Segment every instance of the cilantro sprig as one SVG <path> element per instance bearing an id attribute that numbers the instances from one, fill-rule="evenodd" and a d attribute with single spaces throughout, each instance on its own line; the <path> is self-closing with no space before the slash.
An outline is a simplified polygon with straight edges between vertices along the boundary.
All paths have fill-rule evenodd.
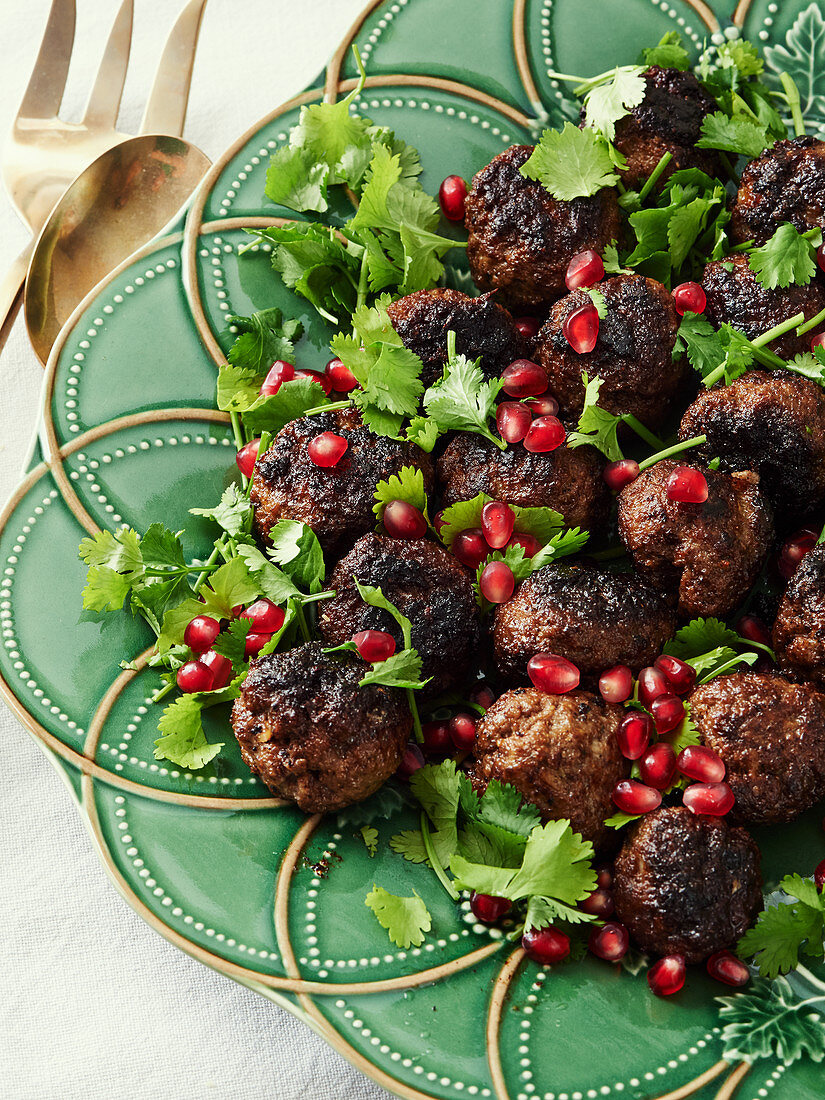
<path id="1" fill-rule="evenodd" d="M 799 967 L 800 955 L 821 960 L 825 954 L 825 895 L 811 879 L 805 879 L 796 873 L 783 878 L 779 884 L 779 890 L 769 897 L 765 909 L 760 913 L 756 923 L 739 941 L 737 951 L 744 958 L 751 958 L 764 977 L 773 978 Z"/>
<path id="2" fill-rule="evenodd" d="M 567 201 L 594 195 L 604 188 L 615 186 L 619 179 L 614 153 L 606 139 L 590 127 L 580 129 L 567 121 L 562 130 L 545 130 L 527 161 L 518 169 L 525 178 L 536 180 L 558 200 Z"/>

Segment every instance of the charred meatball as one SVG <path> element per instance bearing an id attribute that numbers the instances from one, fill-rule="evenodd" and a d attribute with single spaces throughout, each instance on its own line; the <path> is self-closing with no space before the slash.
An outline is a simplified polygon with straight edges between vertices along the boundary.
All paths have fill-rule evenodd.
<path id="1" fill-rule="evenodd" d="M 773 534 L 771 512 L 758 487 L 759 476 L 750 471 L 732 474 L 704 469 L 709 495 L 705 504 L 686 504 L 667 499 L 668 479 L 680 463 L 664 459 L 643 472 L 620 492 L 618 499 L 619 533 L 639 572 L 662 590 L 678 590 L 678 613 L 682 616 L 725 616 L 740 604 L 754 583 L 765 560 Z"/>
<path id="2" fill-rule="evenodd" d="M 278 433 L 270 447 L 255 466 L 250 497 L 253 504 L 256 530 L 264 538 L 280 520 L 289 519 L 308 524 L 318 537 L 324 550 L 333 555 L 344 553 L 359 536 L 375 526 L 373 510 L 375 486 L 407 465 L 422 469 L 427 492 L 432 488 L 433 472 L 430 457 L 414 445 L 375 435 L 362 424 L 360 414 L 354 407 L 338 411 L 300 418 L 289 423 Z M 348 440 L 347 451 L 335 466 L 324 468 L 315 465 L 309 457 L 308 442 L 328 430 Z"/>
<path id="3" fill-rule="evenodd" d="M 393 326 L 405 345 L 422 359 L 424 367 L 421 377 L 426 387 L 439 379 L 447 358 L 447 334 L 451 329 L 456 335 L 456 351 L 472 359 L 481 358 L 481 368 L 487 377 L 498 377 L 508 364 L 526 354 L 528 345 L 515 327 L 512 315 L 489 295 L 472 298 L 457 290 L 446 288 L 436 288 L 411 293 L 388 306 L 388 314 Z"/>
<path id="4" fill-rule="evenodd" d="M 550 652 L 564 657 L 575 664 L 584 676 L 594 676 L 617 664 L 629 665 L 635 672 L 651 664 L 675 629 L 675 613 L 664 596 L 635 573 L 614 573 L 586 565 L 573 563 L 544 566 L 521 582 L 512 599 L 496 608 L 493 633 L 496 662 L 503 675 L 524 681 L 528 659 L 540 652 Z"/>
<path id="5" fill-rule="evenodd" d="M 726 779 L 736 798 L 734 811 L 740 820 L 754 824 L 789 822 L 825 796 L 825 697 L 811 684 L 796 685 L 774 672 L 743 672 L 718 677 L 693 691 L 690 697 L 691 718 L 704 743 L 722 758 L 727 768 Z"/>
<path id="6" fill-rule="evenodd" d="M 817 383 L 791 372 L 778 370 L 769 374 L 762 371 L 750 371 L 728 386 L 718 386 L 700 393 L 684 414 L 679 433 L 680 440 L 706 434 L 708 443 L 690 453 L 705 460 L 720 457 L 722 468 L 732 471 L 750 469 L 759 473 L 761 488 L 773 506 L 777 517 L 799 517 L 810 513 L 825 498 L 825 395 Z"/>
<path id="7" fill-rule="evenodd" d="M 310 643 L 284 653 L 275 653 L 255 660 L 233 706 L 231 722 L 245 762 L 273 792 L 294 802 L 305 812 L 320 813 L 337 810 L 368 797 L 397 770 L 412 729 L 412 717 L 402 691 L 373 685 L 358 687 L 364 672 L 364 663 L 348 655 L 325 655 L 319 643 Z"/>
<path id="8" fill-rule="evenodd" d="M 614 810 L 611 795 L 614 785 L 627 776 L 629 765 L 619 751 L 616 733 L 624 712 L 620 706 L 603 702 L 599 697 L 578 689 L 565 695 L 549 695 L 533 687 L 505 692 L 486 712 L 478 724 L 472 778 L 482 788 L 492 779 L 515 786 L 529 802 L 537 806 L 544 819 L 568 818 L 574 830 L 598 846 L 606 837 L 604 821 Z"/>
<path id="9" fill-rule="evenodd" d="M 615 864 L 613 887 L 616 915 L 641 949 L 656 955 L 681 954 L 688 963 L 698 963 L 716 951 L 732 946 L 753 922 L 762 905 L 760 857 L 757 845 L 744 829 L 729 826 L 723 818 L 692 814 L 685 806 L 656 809 L 631 827 Z"/>
<path id="10" fill-rule="evenodd" d="M 573 449 L 563 445 L 550 452 L 532 453 L 521 447 L 509 447 L 503 452 L 489 441 L 469 433 L 460 433 L 451 441 L 438 463 L 438 478 L 442 486 L 444 507 L 470 499 L 483 492 L 496 500 L 524 507 L 548 507 L 560 512 L 568 526 L 578 526 L 591 531 L 602 530 L 606 525 L 610 508 L 610 495 L 602 476 L 604 463 L 599 453 L 588 445 Z"/>
<path id="11" fill-rule="evenodd" d="M 650 278 L 633 274 L 609 278 L 599 285 L 607 315 L 600 321 L 597 343 L 592 353 L 578 354 L 567 342 L 563 330 L 566 319 L 575 310 L 592 301 L 585 289 L 578 289 L 555 303 L 537 337 L 534 357 L 546 371 L 550 390 L 558 400 L 563 416 L 577 418 L 583 407 L 585 390 L 581 374 L 586 371 L 591 380 L 597 374 L 602 380 L 598 405 L 614 414 L 631 413 L 655 430 L 671 411 L 686 376 L 686 368 L 681 358 L 672 359 L 680 320 L 671 295 L 663 285 Z"/>
<path id="12" fill-rule="evenodd" d="M 463 683 L 478 655 L 480 630 L 478 610 L 470 576 L 453 556 L 441 547 L 427 540 L 401 540 L 373 534 L 363 536 L 333 570 L 328 586 L 338 593 L 335 598 L 324 603 L 319 622 L 322 637 L 331 645 L 343 644 L 361 630 L 378 629 L 393 634 L 399 649 L 403 643 L 400 629 L 388 612 L 368 605 L 361 599 L 354 582 L 380 587 L 384 595 L 411 621 L 413 646 L 423 659 L 422 678 L 432 678 L 427 687 L 427 695 L 436 696 Z"/>
<path id="13" fill-rule="evenodd" d="M 760 245 L 773 235 L 782 223 L 789 222 L 801 233 L 818 226 L 825 226 L 825 143 L 811 136 L 802 136 L 777 142 L 749 163 L 742 172 L 737 196 L 732 208 L 731 237 L 738 242 L 753 240 Z"/>
<path id="14" fill-rule="evenodd" d="M 801 679 L 812 681 L 825 688 L 825 545 L 819 544 L 805 555 L 789 583 L 780 604 L 773 629 L 773 643 L 780 666 Z"/>
<path id="15" fill-rule="evenodd" d="M 556 200 L 540 183 L 525 178 L 519 170 L 532 154 L 533 146 L 519 145 L 508 148 L 475 175 L 465 206 L 465 223 L 469 234 L 467 252 L 473 279 L 482 291 L 498 290 L 500 300 L 510 306 L 534 306 L 550 302 L 564 292 L 566 270 L 572 255 L 591 248 L 601 254 L 607 244 L 620 236 L 619 211 L 615 191 L 603 189 L 593 196 L 566 201 Z"/>
<path id="16" fill-rule="evenodd" d="M 754 339 L 774 326 L 801 312 L 809 319 L 825 308 L 825 288 L 816 280 L 805 286 L 793 285 L 787 288 L 766 289 L 759 283 L 745 255 L 738 254 L 719 261 L 710 262 L 705 268 L 701 283 L 707 296 L 706 316 L 708 321 L 716 327 L 728 323 L 740 330 L 750 339 Z M 796 354 L 810 351 L 810 334 L 797 335 L 794 330 L 772 342 L 771 349 L 783 359 L 792 359 Z"/>

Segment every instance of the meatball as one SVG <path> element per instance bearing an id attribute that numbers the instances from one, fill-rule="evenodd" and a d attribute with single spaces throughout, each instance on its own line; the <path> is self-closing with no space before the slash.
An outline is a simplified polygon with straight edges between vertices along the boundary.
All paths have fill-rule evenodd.
<path id="1" fill-rule="evenodd" d="M 825 688 L 825 545 L 819 544 L 805 555 L 789 583 L 779 606 L 773 629 L 773 643 L 780 666 L 801 679 L 812 681 Z"/>
<path id="2" fill-rule="evenodd" d="M 439 460 L 437 470 L 443 493 L 442 503 L 444 507 L 473 498 L 483 491 L 494 499 L 519 506 L 552 508 L 559 512 L 568 526 L 578 526 L 593 532 L 606 526 L 611 504 L 610 494 L 602 476 L 604 463 L 599 453 L 589 445 L 573 449 L 563 445 L 550 452 L 532 453 L 521 447 L 509 447 L 503 452 L 489 441 L 469 433 L 460 433 L 454 437 Z"/>
<path id="3" fill-rule="evenodd" d="M 475 175 L 465 206 L 465 222 L 468 232 L 467 254 L 474 280 L 481 290 L 499 290 L 499 299 L 507 305 L 534 306 L 550 302 L 564 292 L 566 270 L 572 256 L 590 248 L 601 254 L 606 246 L 620 236 L 619 210 L 615 191 L 603 189 L 593 196 L 566 201 L 557 200 L 538 182 L 524 177 L 519 170 L 532 154 L 533 146 L 519 145 L 508 148 Z"/>
<path id="4" fill-rule="evenodd" d="M 656 955 L 681 954 L 688 963 L 698 963 L 717 951 L 732 946 L 750 926 L 762 906 L 760 855 L 755 841 L 744 829 L 730 826 L 723 818 L 692 814 L 686 807 L 671 807 L 650 812 L 631 827 L 615 863 L 613 887 L 616 915 L 641 949 Z"/>
<path id="5" fill-rule="evenodd" d="M 719 385 L 701 393 L 685 412 L 679 431 L 680 440 L 706 434 L 708 442 L 690 453 L 706 461 L 718 456 L 723 468 L 732 471 L 751 469 L 759 473 L 761 488 L 773 506 L 777 517 L 799 517 L 809 514 L 825 498 L 825 395 L 816 383 L 795 373 L 779 370 L 769 373 L 753 370 L 727 386 Z"/>
<path id="6" fill-rule="evenodd" d="M 718 677 L 693 691 L 690 697 L 691 718 L 705 745 L 717 753 L 727 765 L 726 779 L 736 798 L 735 811 L 739 820 L 754 824 L 771 824 L 791 821 L 825 796 L 825 698 L 814 685 L 792 683 L 775 672 L 741 672 Z"/>
<path id="7" fill-rule="evenodd" d="M 624 710 L 580 689 L 564 695 L 549 695 L 533 687 L 505 692 L 486 712 L 478 724 L 472 779 L 483 788 L 493 779 L 513 785 L 527 800 L 537 806 L 544 819 L 568 818 L 574 830 L 598 846 L 607 838 L 604 820 L 614 812 L 611 793 L 616 783 L 627 777 L 629 765 L 619 750 L 616 735 Z"/>
<path id="8" fill-rule="evenodd" d="M 340 809 L 370 796 L 397 770 L 412 729 L 412 717 L 402 691 L 374 685 L 358 687 L 364 672 L 364 663 L 348 655 L 325 655 L 319 643 L 310 643 L 284 653 L 276 653 L 254 660 L 233 707 L 231 721 L 244 761 L 274 793 L 295 802 L 305 812 L 321 813 Z"/>
<path id="9" fill-rule="evenodd" d="M 323 638 L 331 645 L 343 644 L 359 631 L 369 629 L 383 630 L 393 635 L 399 648 L 402 644 L 401 630 L 387 611 L 367 605 L 361 598 L 353 581 L 380 587 L 383 593 L 411 622 L 412 645 L 422 657 L 422 679 L 432 678 L 426 689 L 429 696 L 436 696 L 462 684 L 478 656 L 480 634 L 479 613 L 470 576 L 453 556 L 441 547 L 427 540 L 401 540 L 373 534 L 362 537 L 334 569 L 328 585 L 338 593 L 333 599 L 325 602 L 319 618 L 319 628 Z"/>
<path id="10" fill-rule="evenodd" d="M 704 469 L 709 495 L 705 504 L 684 504 L 667 499 L 668 480 L 680 463 L 664 459 L 642 473 L 637 479 L 623 488 L 618 498 L 618 531 L 638 571 L 659 588 L 678 591 L 678 613 L 683 616 L 725 616 L 740 604 L 756 580 L 768 552 L 773 533 L 771 512 L 758 487 L 758 475 L 750 471 L 732 474 Z"/>
<path id="11" fill-rule="evenodd" d="M 472 298 L 457 290 L 446 288 L 435 288 L 409 294 L 388 306 L 389 318 L 405 346 L 419 356 L 425 364 L 421 379 L 427 387 L 440 378 L 447 356 L 447 332 L 451 330 L 456 333 L 456 351 L 472 359 L 481 358 L 481 368 L 488 377 L 498 377 L 508 364 L 526 354 L 527 343 L 515 327 L 512 315 L 488 294 Z"/>
<path id="12" fill-rule="evenodd" d="M 626 664 L 636 671 L 652 662 L 675 631 L 675 613 L 664 596 L 635 573 L 615 573 L 581 564 L 545 565 L 523 581 L 509 601 L 496 609 L 493 632 L 496 662 L 502 674 L 524 680 L 528 660 L 538 652 L 550 652 L 564 657 L 575 664 L 585 676 L 594 676 L 617 664 Z"/>
<path id="13" fill-rule="evenodd" d="M 264 538 L 279 521 L 287 519 L 303 522 L 312 528 L 326 552 L 335 555 L 345 552 L 359 536 L 372 529 L 376 523 L 373 510 L 375 486 L 407 465 L 423 469 L 425 490 L 430 491 L 434 482 L 431 458 L 415 445 L 375 435 L 362 424 L 360 414 L 354 407 L 338 411 L 300 418 L 289 423 L 277 434 L 270 447 L 255 466 L 250 496 L 254 509 L 255 527 Z M 348 441 L 347 451 L 335 466 L 324 468 L 315 465 L 309 457 L 308 442 L 327 430 L 342 436 Z"/>
<path id="14" fill-rule="evenodd" d="M 782 223 L 791 222 L 801 233 L 818 226 L 825 227 L 825 142 L 811 136 L 802 136 L 777 142 L 749 163 L 742 172 L 737 196 L 732 208 L 731 237 L 736 242 L 754 241 L 760 245 L 773 235 Z"/>
<path id="15" fill-rule="evenodd" d="M 825 308 L 825 288 L 816 280 L 805 286 L 794 285 L 787 288 L 766 289 L 759 283 L 745 255 L 739 254 L 706 265 L 701 282 L 707 296 L 706 319 L 716 327 L 728 323 L 740 330 L 751 340 L 775 326 L 802 311 L 809 320 Z M 783 359 L 792 359 L 796 354 L 810 351 L 810 334 L 797 336 L 794 330 L 771 343 L 771 349 Z"/>
<path id="16" fill-rule="evenodd" d="M 537 337 L 534 357 L 546 371 L 550 390 L 558 400 L 563 416 L 577 418 L 583 408 L 585 389 L 581 374 L 586 371 L 591 380 L 597 374 L 603 382 L 599 395 L 599 406 L 614 414 L 631 413 L 655 430 L 672 410 L 686 376 L 686 368 L 682 358 L 672 358 L 680 321 L 671 294 L 663 285 L 650 278 L 634 274 L 616 276 L 605 280 L 599 286 L 607 312 L 600 322 L 597 343 L 592 353 L 578 354 L 567 342 L 563 330 L 566 319 L 576 309 L 591 302 L 590 296 L 584 288 L 572 292 L 554 305 Z"/>

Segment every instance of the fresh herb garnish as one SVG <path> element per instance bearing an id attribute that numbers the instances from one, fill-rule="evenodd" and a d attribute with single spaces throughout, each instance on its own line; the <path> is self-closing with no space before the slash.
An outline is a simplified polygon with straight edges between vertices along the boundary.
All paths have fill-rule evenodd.
<path id="1" fill-rule="evenodd" d="M 520 168 L 521 174 L 542 184 L 556 199 L 566 201 L 597 194 L 602 188 L 615 186 L 619 178 L 608 142 L 592 128 L 580 129 L 567 121 L 562 131 L 545 130 L 529 158 Z"/>
<path id="2" fill-rule="evenodd" d="M 818 227 L 801 234 L 789 221 L 781 224 L 764 245 L 749 250 L 749 265 L 761 285 L 767 289 L 785 288 L 791 285 L 807 285 L 817 272 L 816 253 L 822 242 L 822 231 Z"/>
<path id="3" fill-rule="evenodd" d="M 760 914 L 755 925 L 738 942 L 737 951 L 744 958 L 751 958 L 763 976 L 773 978 L 798 967 L 800 954 L 821 959 L 825 953 L 825 895 L 812 880 L 793 874 L 782 879 L 779 885 L 779 892 L 771 895 L 765 908 Z"/>
<path id="4" fill-rule="evenodd" d="M 374 884 L 372 889 L 365 899 L 365 904 L 372 910 L 381 926 L 387 930 L 390 938 L 399 948 L 406 949 L 412 946 L 419 946 L 424 942 L 425 934 L 432 928 L 431 915 L 418 893 L 414 891 L 412 897 L 399 897 Z"/>

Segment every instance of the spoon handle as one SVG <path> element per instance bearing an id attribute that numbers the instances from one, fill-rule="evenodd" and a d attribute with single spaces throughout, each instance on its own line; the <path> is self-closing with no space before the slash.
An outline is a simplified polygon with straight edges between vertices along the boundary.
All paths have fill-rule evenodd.
<path id="1" fill-rule="evenodd" d="M 20 292 L 25 280 L 35 242 L 33 238 L 12 264 L 0 282 L 0 349 L 3 347 L 15 315 L 15 308 Z"/>

